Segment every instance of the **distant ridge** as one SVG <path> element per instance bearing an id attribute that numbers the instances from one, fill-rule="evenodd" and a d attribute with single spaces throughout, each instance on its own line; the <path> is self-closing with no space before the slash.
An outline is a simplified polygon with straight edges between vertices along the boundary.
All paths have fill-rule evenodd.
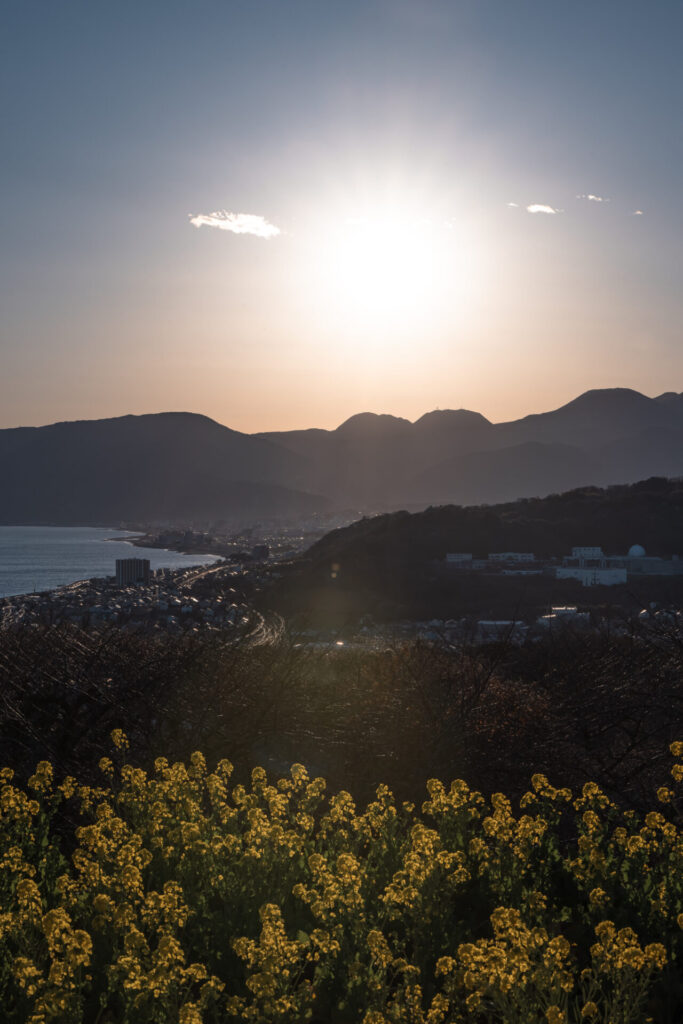
<path id="1" fill-rule="evenodd" d="M 445 503 L 470 504 L 505 502 L 584 486 L 628 483 L 652 476 L 683 477 L 683 395 L 672 391 L 650 398 L 632 389 L 593 389 L 554 410 L 496 424 L 472 410 L 431 410 L 413 422 L 393 415 L 364 412 L 352 416 L 333 430 L 313 429 L 245 435 L 198 414 L 173 412 L 0 430 L 0 478 L 3 482 L 0 523 L 110 523 L 117 520 L 158 522 L 300 515 L 326 508 L 352 507 L 373 510 L 422 507 Z"/>
<path id="2" fill-rule="evenodd" d="M 0 520 L 4 524 L 109 524 L 120 521 L 141 522 L 198 521 L 299 514 L 320 510 L 328 504 L 324 498 L 300 492 L 295 483 L 306 471 L 301 458 L 269 441 L 246 435 L 222 426 L 207 417 L 189 413 L 164 413 L 90 421 L 65 422 L 38 428 L 18 428 L 0 431 L 0 477 L 3 481 Z"/>
<path id="3" fill-rule="evenodd" d="M 377 414 L 367 412 L 356 414 L 345 421 L 335 431 L 339 436 L 353 437 L 382 436 L 401 435 L 413 425 L 409 420 L 386 414 Z"/>
<path id="4" fill-rule="evenodd" d="M 334 501 L 345 500 L 414 508 L 440 502 L 474 503 L 510 501 L 518 497 L 538 496 L 587 484 L 631 483 L 653 474 L 671 476 L 683 475 L 683 395 L 671 391 L 652 399 L 630 388 L 591 389 L 557 409 L 529 415 L 514 421 L 494 423 L 471 410 L 432 410 L 411 423 L 401 418 L 367 413 L 352 417 L 334 431 L 273 432 L 257 434 L 307 458 L 316 469 L 307 489 L 329 495 Z"/>
<path id="5" fill-rule="evenodd" d="M 480 413 L 463 409 L 458 410 L 436 410 L 424 414 L 414 422 L 413 426 L 420 430 L 431 430 L 448 422 L 452 425 L 462 427 L 466 426 L 477 429 L 486 429 L 492 426 L 491 422 Z"/>

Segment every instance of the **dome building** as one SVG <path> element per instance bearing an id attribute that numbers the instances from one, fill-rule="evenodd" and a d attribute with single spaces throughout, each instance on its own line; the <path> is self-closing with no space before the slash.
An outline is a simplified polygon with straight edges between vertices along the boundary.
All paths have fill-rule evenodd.
<path id="1" fill-rule="evenodd" d="M 629 548 L 628 555 L 629 558 L 642 558 L 646 557 L 646 550 L 642 545 L 638 544 L 634 544 Z"/>

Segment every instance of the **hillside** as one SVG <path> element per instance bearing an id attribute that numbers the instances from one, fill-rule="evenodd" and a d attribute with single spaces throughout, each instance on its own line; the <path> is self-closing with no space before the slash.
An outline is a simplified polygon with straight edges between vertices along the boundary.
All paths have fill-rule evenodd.
<path id="1" fill-rule="evenodd" d="M 528 499 L 492 506 L 447 506 L 430 508 L 420 513 L 399 512 L 368 518 L 328 534 L 309 549 L 307 557 L 313 565 L 334 561 L 364 565 L 369 550 L 390 562 L 394 556 L 401 560 L 419 561 L 444 557 L 447 551 L 469 551 L 481 556 L 496 550 L 532 551 L 541 556 L 562 556 L 574 545 L 601 545 L 607 553 L 625 552 L 635 540 L 646 545 L 650 554 L 669 554 L 683 547 L 683 482 L 652 478 L 633 485 L 616 486 L 605 489 L 588 487 L 537 499 Z"/>
<path id="2" fill-rule="evenodd" d="M 442 506 L 411 514 L 403 511 L 368 518 L 331 532 L 311 547 L 293 568 L 292 574 L 274 588 L 271 598 L 281 610 L 328 618 L 336 623 L 354 619 L 367 612 L 387 618 L 449 616 L 478 610 L 507 618 L 520 601 L 532 606 L 554 603 L 574 603 L 587 592 L 577 584 L 548 577 L 520 578 L 441 577 L 435 568 L 449 551 L 470 552 L 481 558 L 494 551 L 530 551 L 541 557 L 562 557 L 576 545 L 600 545 L 607 554 L 625 553 L 633 543 L 642 543 L 651 555 L 683 554 L 683 482 L 654 478 L 632 485 L 577 489 L 561 494 L 491 506 Z M 610 599 L 636 600 L 640 588 L 612 588 Z M 658 583 L 658 595 L 683 588 L 680 576 Z"/>
<path id="3" fill-rule="evenodd" d="M 0 521 L 5 524 L 111 524 L 118 521 L 184 521 L 309 513 L 325 506 L 324 499 L 292 489 L 303 473 L 303 459 L 273 443 L 231 430 L 205 417 L 181 412 L 101 420 L 72 422 L 37 428 L 20 428 L 0 431 L 0 478 L 3 482 Z"/>
<path id="4" fill-rule="evenodd" d="M 490 451 L 459 454 L 419 474 L 413 482 L 416 492 L 429 497 L 430 503 L 455 502 L 462 505 L 516 500 L 520 495 L 540 495 L 576 487 L 601 477 L 600 465 L 596 459 L 576 446 L 560 443 L 545 443 L 538 441 L 528 441 L 520 444 Z"/>

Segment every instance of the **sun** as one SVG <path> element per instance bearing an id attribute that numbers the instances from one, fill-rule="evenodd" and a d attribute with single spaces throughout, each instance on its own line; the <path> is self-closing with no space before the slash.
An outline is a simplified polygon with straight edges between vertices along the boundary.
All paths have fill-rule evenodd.
<path id="1" fill-rule="evenodd" d="M 436 272 L 435 261 L 436 253 L 429 224 L 402 222 L 397 218 L 381 217 L 372 219 L 364 218 L 347 222 L 339 228 L 327 255 L 329 282 L 343 302 L 357 314 L 375 318 L 392 312 L 400 315 L 423 308 L 433 290 Z"/>
<path id="2" fill-rule="evenodd" d="M 454 248 L 448 225 L 408 215 L 400 211 L 383 211 L 345 219 L 331 226 L 317 248 L 315 284 L 318 302 L 322 302 L 333 316 L 356 329 L 396 328 L 431 319 L 443 304 L 443 298 L 448 289 L 448 274 L 453 270 Z"/>

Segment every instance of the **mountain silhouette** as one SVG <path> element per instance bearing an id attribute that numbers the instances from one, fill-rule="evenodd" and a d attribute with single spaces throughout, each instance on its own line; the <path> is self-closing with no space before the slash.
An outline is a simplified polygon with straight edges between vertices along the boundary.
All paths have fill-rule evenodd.
<path id="1" fill-rule="evenodd" d="M 325 507 L 326 500 L 294 490 L 291 485 L 302 475 L 302 459 L 268 441 L 235 432 L 204 416 L 185 413 L 165 413 L 90 421 L 67 422 L 39 428 L 19 428 L 0 431 L 0 477 L 3 481 L 0 520 L 5 523 L 110 524 L 120 521 L 157 522 L 192 521 L 254 516 L 301 514 Z"/>
<path id="2" fill-rule="evenodd" d="M 394 417 L 361 413 L 332 431 L 273 432 L 257 435 L 304 457 L 312 474 L 305 489 L 330 496 L 336 502 L 343 500 L 395 507 L 417 507 L 436 502 L 499 502 L 571 489 L 578 486 L 633 482 L 651 475 L 683 476 L 683 395 L 670 392 L 653 399 L 627 388 L 590 390 L 560 408 L 508 422 L 492 423 L 480 414 L 467 410 L 434 410 L 413 423 Z"/>
<path id="3" fill-rule="evenodd" d="M 471 410 L 434 410 L 413 421 L 395 416 L 365 412 L 352 416 L 332 431 L 318 428 L 247 435 L 223 426 L 204 416 L 188 413 L 166 413 L 0 430 L 0 477 L 2 484 L 1 523 L 111 523 L 121 521 L 167 522 L 295 516 L 327 508 L 418 509 L 434 503 L 480 504 L 543 496 L 587 485 L 627 484 L 651 476 L 683 477 L 683 394 L 669 391 L 653 399 L 629 388 L 590 390 L 557 409 L 498 424 Z"/>

